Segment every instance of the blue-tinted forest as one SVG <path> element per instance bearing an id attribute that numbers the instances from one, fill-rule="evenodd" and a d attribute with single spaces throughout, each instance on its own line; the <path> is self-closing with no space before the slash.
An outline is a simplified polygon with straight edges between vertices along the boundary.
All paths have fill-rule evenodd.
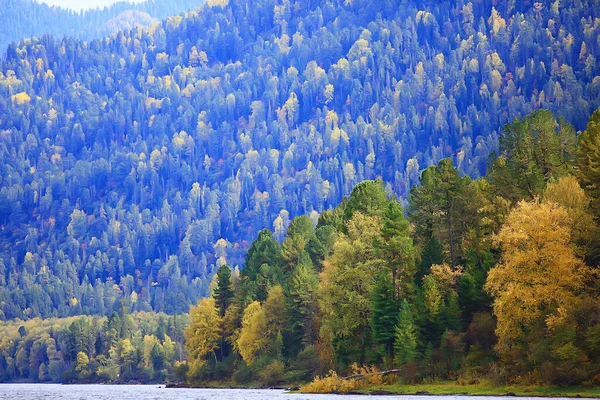
<path id="1" fill-rule="evenodd" d="M 202 4 L 204 0 L 147 0 L 141 3 L 117 2 L 109 7 L 99 8 L 79 12 L 48 5 L 44 3 L 32 0 L 3 0 L 2 5 L 2 13 L 0 13 L 0 51 L 5 52 L 8 45 L 13 42 L 19 42 L 26 38 L 41 37 L 47 33 L 59 38 L 67 36 L 79 39 L 88 40 L 101 38 L 125 29 L 130 29 L 138 26 L 147 28 L 167 17 L 195 9 Z"/>
<path id="2" fill-rule="evenodd" d="M 362 180 L 381 178 L 387 191 L 406 201 L 411 187 L 419 181 L 421 171 L 445 158 L 452 158 L 459 174 L 477 178 L 485 174 L 490 154 L 499 149 L 500 127 L 539 108 L 549 109 L 581 131 L 600 102 L 599 56 L 600 11 L 595 1 L 536 2 L 398 1 L 276 1 L 212 0 L 196 11 L 169 18 L 149 29 L 135 28 L 90 42 L 47 35 L 8 46 L 0 66 L 0 319 L 66 316 L 81 314 L 111 315 L 121 298 L 136 298 L 133 310 L 181 313 L 206 294 L 214 273 L 222 264 L 243 268 L 246 252 L 262 228 L 269 228 L 281 243 L 293 217 L 305 214 L 316 223 L 320 213 L 336 206 Z"/>

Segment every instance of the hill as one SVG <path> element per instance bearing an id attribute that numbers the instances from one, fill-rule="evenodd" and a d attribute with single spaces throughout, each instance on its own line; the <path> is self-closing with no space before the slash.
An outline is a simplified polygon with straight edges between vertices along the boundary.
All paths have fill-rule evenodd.
<path id="1" fill-rule="evenodd" d="M 212 0 L 197 12 L 169 18 L 147 30 L 137 28 L 91 42 L 45 36 L 9 46 L 0 68 L 0 264 L 2 319 L 59 316 L 86 313 L 108 315 L 113 303 L 103 301 L 105 293 L 137 298 L 134 309 L 179 313 L 205 294 L 215 270 L 223 264 L 243 266 L 245 253 L 262 228 L 273 229 L 275 239 L 282 241 L 293 217 L 307 213 L 314 222 L 322 212 L 338 205 L 358 182 L 381 177 L 387 191 L 405 199 L 423 169 L 451 156 L 460 174 L 477 178 L 485 173 L 488 156 L 499 147 L 499 127 L 538 108 L 550 109 L 581 130 L 599 104 L 598 9 L 596 1 L 516 3 L 428 1 L 276 1 Z"/>
<path id="2" fill-rule="evenodd" d="M 150 27 L 154 23 L 167 17 L 195 9 L 202 4 L 203 0 L 150 0 L 139 3 L 131 3 L 124 1 L 116 3 L 109 7 L 79 12 L 54 6 L 32 0 L 4 0 L 2 4 L 3 10 L 0 16 L 0 51 L 5 52 L 8 45 L 13 42 L 19 42 L 24 39 L 34 37 L 41 38 L 45 33 L 60 38 L 68 36 L 84 40 L 90 40 L 110 35 L 124 29 L 130 29 L 134 26 Z M 128 21 L 126 25 L 116 24 L 116 20 Z"/>

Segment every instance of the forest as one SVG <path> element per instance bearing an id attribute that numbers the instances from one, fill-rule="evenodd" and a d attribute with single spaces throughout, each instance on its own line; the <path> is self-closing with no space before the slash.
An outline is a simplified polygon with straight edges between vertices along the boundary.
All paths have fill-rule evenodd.
<path id="1" fill-rule="evenodd" d="M 359 372 L 381 380 L 378 370 L 397 369 L 396 380 L 406 383 L 440 380 L 472 385 L 490 381 L 494 384 L 575 385 L 600 385 L 600 208 L 600 108 L 591 117 L 584 132 L 577 133 L 571 124 L 543 109 L 505 125 L 501 132 L 499 154 L 489 157 L 486 177 L 474 179 L 460 173 L 449 157 L 424 170 L 409 194 L 406 209 L 381 180 L 366 180 L 356 185 L 337 207 L 322 212 L 316 220 L 309 215 L 294 217 L 281 242 L 273 231 L 263 228 L 249 247 L 242 271 L 222 264 L 208 287 L 210 294 L 181 315 L 136 311 L 139 298 L 134 290 L 126 299 L 113 298 L 109 315 L 5 321 L 0 326 L 0 381 L 71 382 L 177 382 L 189 385 L 262 385 L 303 384 L 302 392 L 342 392 L 356 389 L 356 382 L 338 378 Z M 70 299 L 70 307 L 78 307 L 77 298 Z"/>
<path id="2" fill-rule="evenodd" d="M 305 214 L 314 224 L 364 180 L 382 179 L 386 193 L 393 193 L 406 209 L 411 188 L 419 182 L 422 171 L 450 157 L 460 177 L 480 178 L 486 171 L 489 155 L 500 149 L 500 127 L 541 108 L 552 111 L 582 131 L 590 114 L 600 105 L 598 64 L 600 20 L 596 1 L 496 2 L 388 0 L 301 0 L 210 0 L 197 10 L 169 18 L 146 29 L 138 27 L 92 41 L 47 35 L 10 44 L 0 63 L 0 320 L 71 317 L 79 314 L 109 317 L 121 300 L 131 301 L 133 312 L 187 313 L 190 305 L 208 295 L 213 276 L 223 264 L 243 271 L 247 251 L 263 229 L 271 229 L 274 241 L 283 242 L 294 218 Z M 451 265 L 456 266 L 461 256 L 455 243 Z"/>
<path id="3" fill-rule="evenodd" d="M 99 39 L 110 35 L 122 30 L 127 30 L 137 27 L 148 28 L 162 20 L 168 17 L 196 9 L 202 4 L 204 0 L 147 0 L 140 3 L 132 3 L 125 1 L 120 1 L 108 7 L 77 12 L 59 7 L 49 5 L 33 0 L 3 0 L 2 5 L 3 9 L 0 15 L 0 52 L 3 56 L 9 44 L 19 42 L 27 38 L 40 38 L 47 34 L 60 38 L 67 36 L 78 39 L 87 40 Z"/>
<path id="4" fill-rule="evenodd" d="M 305 392 L 342 392 L 354 389 L 353 382 L 338 377 L 359 373 L 382 377 L 375 371 L 397 368 L 401 382 L 452 380 L 471 385 L 487 380 L 496 385 L 518 384 L 549 385 L 600 385 L 600 234 L 600 108 L 591 118 L 586 130 L 578 136 L 572 126 L 543 109 L 506 125 L 501 133 L 499 157 L 491 157 L 487 177 L 476 179 L 461 175 L 450 158 L 424 170 L 417 185 L 410 190 L 407 213 L 379 179 L 360 182 L 338 207 L 321 213 L 316 224 L 307 216 L 294 217 L 281 244 L 270 230 L 261 231 L 246 255 L 246 265 L 239 276 L 223 265 L 218 271 L 212 297 L 202 299 L 190 310 L 190 325 L 185 330 L 189 382 L 233 381 L 239 384 L 255 381 L 268 385 L 316 380 L 300 388 Z"/>
<path id="5" fill-rule="evenodd" d="M 60 382 L 65 383 L 124 382 L 133 383 L 163 382 L 169 379 L 175 381 L 185 379 L 185 356 L 183 331 L 190 322 L 187 314 L 169 316 L 163 313 L 130 312 L 132 304 L 123 300 L 108 317 L 86 316 L 42 319 L 36 318 L 25 321 L 16 320 L 2 323 L 0 327 L 0 382 Z"/>

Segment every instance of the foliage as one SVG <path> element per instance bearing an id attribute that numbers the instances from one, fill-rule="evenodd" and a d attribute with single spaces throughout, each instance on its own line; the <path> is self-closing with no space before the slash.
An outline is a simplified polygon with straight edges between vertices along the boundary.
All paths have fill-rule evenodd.
<path id="1" fill-rule="evenodd" d="M 394 348 L 396 361 L 401 366 L 413 361 L 417 358 L 417 332 L 412 317 L 409 305 L 405 299 L 402 304 L 398 318 L 398 322 L 395 327 Z"/>
<path id="2" fill-rule="evenodd" d="M 25 321 L 16 320 L 0 323 L 0 377 L 3 381 L 30 380 L 37 382 L 126 382 L 132 380 L 143 382 L 162 381 L 166 378 L 178 380 L 174 373 L 174 364 L 183 359 L 184 326 L 189 322 L 187 315 L 175 316 L 140 312 L 129 315 L 116 313 L 108 317 L 78 317 L 42 319 L 33 319 Z M 134 328 L 122 331 L 123 337 L 117 331 L 121 322 L 129 318 Z"/>
<path id="3" fill-rule="evenodd" d="M 590 278 L 588 269 L 576 255 L 572 242 L 570 217 L 566 209 L 554 203 L 535 202 L 520 202 L 508 217 L 505 225 L 496 238 L 503 253 L 500 262 L 489 273 L 486 287 L 494 297 L 494 313 L 498 319 L 496 352 L 509 364 L 522 359 L 526 369 L 539 363 L 540 358 L 550 361 L 554 358 L 570 357 L 576 364 L 588 361 L 578 345 L 575 333 L 577 322 L 574 311 L 578 306 Z M 539 354 L 549 350 L 550 354 Z M 517 359 L 515 354 L 522 353 Z"/>
<path id="4" fill-rule="evenodd" d="M 422 248 L 430 239 L 428 224 L 444 252 L 442 261 L 435 256 L 431 264 L 464 265 L 468 249 L 462 248 L 482 206 L 470 181 L 485 175 L 489 155 L 499 149 L 509 168 L 509 183 L 516 177 L 539 191 L 539 182 L 572 171 L 559 163 L 571 159 L 573 131 L 567 123 L 541 112 L 515 125 L 514 121 L 540 108 L 549 109 L 580 130 L 599 101 L 598 28 L 595 23 L 596 1 L 554 2 L 539 10 L 533 2 L 401 1 L 292 2 L 275 0 L 211 2 L 179 16 L 166 17 L 192 7 L 190 1 L 153 1 L 76 14 L 29 1 L 18 5 L 10 0 L 0 18 L 5 28 L 0 44 L 15 40 L 0 59 L 0 254 L 3 264 L 0 319 L 65 317 L 81 314 L 110 316 L 119 300 L 130 299 L 136 311 L 182 313 L 207 294 L 215 272 L 224 264 L 245 270 L 259 301 L 265 301 L 269 288 L 293 273 L 306 237 L 291 234 L 282 254 L 278 247 L 295 217 L 305 215 L 314 225 L 331 217 L 306 249 L 318 271 L 331 250 L 331 228 L 345 233 L 344 224 L 358 212 L 383 217 L 389 196 L 406 199 L 425 168 L 437 165 L 433 185 L 422 179 L 438 218 L 411 218 L 417 232 L 412 238 L 418 249 L 414 256 L 428 262 Z M 389 268 L 406 270 L 397 255 L 411 257 L 405 234 L 390 250 Z M 265 227 L 274 233 L 258 254 L 248 248 Z M 512 174 L 521 167 L 516 155 L 525 154 L 527 178 Z M 507 185 L 504 192 L 513 204 L 523 192 Z M 347 207 L 325 218 L 324 213 L 341 203 L 349 195 Z M 143 26 L 121 26 L 124 19 L 133 19 Z M 411 214 L 431 211 L 411 205 Z M 143 12 L 163 21 L 144 27 L 151 20 Z M 496 178 L 492 187 L 504 186 Z"/>
<path id="5" fill-rule="evenodd" d="M 216 307 L 216 303 L 214 298 L 207 298 L 199 301 L 198 305 L 190 308 L 190 325 L 185 329 L 186 347 L 188 351 L 188 361 L 190 365 L 189 377 L 193 377 L 197 375 L 202 365 L 206 361 L 206 357 L 211 355 L 215 357 L 215 350 L 219 347 L 219 343 L 221 336 L 222 317 L 220 316 L 219 311 Z"/>
<path id="6" fill-rule="evenodd" d="M 365 363 L 374 367 L 399 368 L 399 376 L 406 381 L 459 378 L 462 382 L 485 378 L 573 385 L 586 381 L 598 374 L 599 346 L 595 337 L 600 325 L 600 304 L 597 299 L 598 278 L 581 258 L 589 252 L 592 233 L 596 228 L 588 195 L 570 172 L 572 167 L 558 168 L 543 186 L 538 199 L 513 204 L 514 198 L 528 198 L 525 193 L 504 199 L 495 183 L 462 177 L 447 158 L 438 164 L 423 171 L 421 185 L 412 189 L 409 226 L 398 200 L 386 193 L 380 181 L 364 182 L 336 208 L 322 213 L 315 228 L 308 218 L 296 218 L 290 225 L 280 248 L 270 232 L 264 230 L 251 246 L 250 266 L 265 262 L 255 275 L 252 267 L 235 286 L 235 295 L 225 314 L 236 344 L 233 355 L 242 359 L 231 374 L 234 380 L 270 382 L 286 381 L 305 382 L 331 368 L 330 373 L 301 388 L 307 392 L 344 392 L 360 389 L 382 375 L 357 371 L 353 363 Z M 534 123 L 514 122 L 508 130 L 518 126 L 524 136 L 545 116 L 535 115 Z M 311 252 L 315 250 L 315 243 L 319 243 L 318 256 L 323 269 L 317 274 Z M 282 271 L 266 284 L 262 283 L 268 271 Z M 340 377 L 359 373 L 362 379 Z M 534 141 L 533 146 L 545 146 L 541 141 Z"/>

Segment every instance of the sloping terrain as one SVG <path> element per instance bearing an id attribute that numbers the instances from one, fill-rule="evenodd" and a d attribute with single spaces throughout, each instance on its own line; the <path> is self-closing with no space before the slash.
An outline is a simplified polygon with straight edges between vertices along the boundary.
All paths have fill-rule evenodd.
<path id="1" fill-rule="evenodd" d="M 108 313 L 113 307 L 103 301 L 109 292 L 120 296 L 137 295 L 136 309 L 182 313 L 206 291 L 215 268 L 225 263 L 242 266 L 247 247 L 263 227 L 272 228 L 280 241 L 294 215 L 309 214 L 314 221 L 321 212 L 337 205 L 358 181 L 382 177 L 388 191 L 404 197 L 423 169 L 445 157 L 453 157 L 460 173 L 478 177 L 485 172 L 488 155 L 498 148 L 498 131 L 505 123 L 539 108 L 548 108 L 581 129 L 599 103 L 598 52 L 599 10 L 595 1 L 530 3 L 446 1 L 277 1 L 213 0 L 196 12 L 169 18 L 148 30 L 134 29 L 90 42 L 46 36 L 9 47 L 0 67 L 0 267 L 2 318 Z"/>

